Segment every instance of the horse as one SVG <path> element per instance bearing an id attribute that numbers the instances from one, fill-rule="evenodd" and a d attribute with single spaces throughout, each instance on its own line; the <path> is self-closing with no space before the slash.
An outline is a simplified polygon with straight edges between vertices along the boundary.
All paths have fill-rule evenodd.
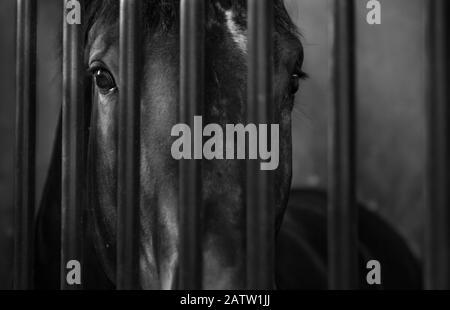
<path id="1" fill-rule="evenodd" d="M 178 186 L 178 162 L 170 156 L 173 139 L 170 134 L 172 127 L 176 124 L 179 101 L 179 0 L 145 0 L 143 4 L 144 23 L 142 92 L 141 101 L 140 223 L 139 282 L 142 289 L 177 289 L 177 270 L 179 261 Z M 280 132 L 279 151 L 279 167 L 274 173 L 276 223 L 273 228 L 276 233 L 276 281 L 274 289 L 327 289 L 326 214 L 326 198 L 324 193 L 305 190 L 291 192 L 292 157 L 291 115 L 296 95 L 306 75 L 303 71 L 304 52 L 299 31 L 291 20 L 282 0 L 274 0 L 274 20 L 273 39 L 274 45 L 273 108 Z M 118 71 L 118 32 L 119 11 L 118 0 L 86 0 L 85 47 L 85 62 L 88 71 L 95 83 L 95 97 L 87 110 L 89 122 L 85 126 L 88 143 L 88 167 L 86 220 L 83 277 L 86 289 L 115 289 L 117 147 Z M 245 227 L 244 160 L 210 160 L 204 162 L 202 197 L 204 208 L 202 239 L 202 289 L 245 289 Z M 205 42 L 205 99 L 204 122 L 222 125 L 245 123 L 247 64 L 247 9 L 245 0 L 211 0 L 206 3 Z M 371 257 L 382 259 L 384 269 L 393 271 L 383 280 L 383 288 L 420 288 L 420 269 L 416 259 L 407 246 L 404 239 L 381 218 L 361 207 L 360 218 L 360 271 L 365 272 L 365 260 Z M 59 124 L 53 155 L 37 221 L 35 284 L 38 289 L 58 289 L 60 275 L 60 224 L 61 135 Z M 369 288 L 363 277 L 360 288 Z M 92 94 L 87 89 L 86 99 Z"/>

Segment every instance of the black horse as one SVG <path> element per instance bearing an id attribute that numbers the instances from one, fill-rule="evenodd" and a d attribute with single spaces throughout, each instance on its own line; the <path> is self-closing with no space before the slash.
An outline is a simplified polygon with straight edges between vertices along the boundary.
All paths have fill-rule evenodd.
<path id="1" fill-rule="evenodd" d="M 171 128 L 176 124 L 179 99 L 179 0 L 146 0 L 144 5 L 145 23 L 145 39 L 142 45 L 144 54 L 141 107 L 141 136 L 140 277 L 140 284 L 143 289 L 176 289 L 176 277 L 179 235 L 177 202 L 178 182 L 177 162 L 171 157 Z M 118 1 L 108 0 L 87 0 L 86 47 L 86 64 L 96 83 L 96 95 L 90 108 L 86 133 L 89 144 L 87 189 L 89 201 L 86 211 L 86 237 L 84 271 L 84 282 L 87 288 L 114 289 L 116 242 L 116 200 L 117 132 L 116 115 L 119 89 L 116 83 L 118 72 Z M 274 49 L 274 109 L 280 128 L 280 147 L 279 166 L 275 173 L 275 198 L 277 242 L 276 289 L 326 289 L 327 267 L 325 194 L 313 191 L 291 191 L 291 115 L 294 99 L 302 77 L 303 51 L 297 30 L 286 11 L 282 0 L 274 0 L 275 12 Z M 238 289 L 244 287 L 245 247 L 244 162 L 239 160 L 213 160 L 205 162 L 203 175 L 203 198 L 205 209 L 203 239 L 203 288 L 208 289 Z M 203 116 L 204 122 L 223 125 L 243 123 L 246 103 L 247 12 L 245 0 L 209 0 L 207 4 L 206 43 L 206 110 Z M 375 214 L 361 207 L 360 218 L 360 256 L 361 288 L 369 288 L 365 280 L 365 263 L 372 258 L 382 263 L 383 288 L 420 288 L 420 268 L 404 241 L 395 231 Z M 38 219 L 37 236 L 36 288 L 58 288 L 60 256 L 60 220 L 61 140 L 58 136 L 51 167 Z"/>

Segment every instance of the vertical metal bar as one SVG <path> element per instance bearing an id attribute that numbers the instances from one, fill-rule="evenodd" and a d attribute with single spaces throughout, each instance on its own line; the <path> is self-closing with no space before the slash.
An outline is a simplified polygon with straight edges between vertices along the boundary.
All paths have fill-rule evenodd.
<path id="1" fill-rule="evenodd" d="M 204 91 L 205 17 L 205 0 L 182 0 L 180 4 L 180 112 L 180 123 L 187 124 L 194 129 L 194 116 L 201 116 L 203 113 Z M 202 201 L 202 167 L 201 160 L 195 158 L 191 160 L 181 160 L 179 168 L 179 201 L 180 223 L 180 263 L 179 286 L 183 289 L 202 289 L 201 223 Z M 202 146 L 202 141 L 194 141 L 192 148 L 194 150 Z"/>
<path id="2" fill-rule="evenodd" d="M 64 4 L 63 25 L 63 91 L 62 114 L 62 188 L 61 221 L 61 272 L 60 287 L 64 290 L 74 290 L 83 288 L 83 279 L 79 282 L 74 282 L 75 278 L 68 279 L 68 272 L 74 268 L 77 261 L 83 269 L 83 207 L 86 201 L 84 192 L 85 172 L 86 153 L 84 137 L 85 113 L 84 97 L 85 93 L 84 84 L 85 73 L 84 68 L 84 47 L 83 20 L 78 23 L 68 23 L 67 14 L 74 8 L 65 0 Z M 80 15 L 83 19 L 83 1 L 79 1 L 80 5 Z"/>
<path id="3" fill-rule="evenodd" d="M 328 251 L 329 273 L 329 289 L 358 289 L 358 252 L 357 247 L 358 237 L 357 208 L 355 195 L 356 159 L 356 141 L 355 62 L 355 37 L 354 16 L 355 4 L 353 0 L 344 1 L 334 0 L 333 53 L 332 75 L 333 79 L 333 97 L 331 109 L 332 113 L 330 125 L 330 159 L 328 225 Z"/>
<path id="4" fill-rule="evenodd" d="M 273 183 L 272 173 L 268 171 L 261 171 L 259 161 L 248 160 L 247 165 L 246 191 L 247 199 L 247 237 L 246 244 L 247 254 L 246 275 L 248 289 L 274 289 L 274 253 L 275 227 Z M 274 21 L 273 0 L 248 0 L 248 87 L 247 120 L 248 124 L 269 124 L 273 123 L 273 111 L 271 107 L 273 103 L 272 77 L 273 69 L 272 55 L 273 51 L 273 42 L 272 38 Z"/>
<path id="5" fill-rule="evenodd" d="M 15 242 L 14 265 L 14 289 L 31 289 L 33 276 L 33 238 L 35 202 L 35 173 L 36 107 L 36 0 L 17 0 L 17 38 L 16 87 L 16 107 L 17 111 L 16 128 L 15 184 L 14 194 L 15 208 Z"/>
<path id="6" fill-rule="evenodd" d="M 450 6 L 447 0 L 430 0 L 429 5 L 428 34 L 429 38 L 428 51 L 429 70 L 428 109 L 428 137 L 429 141 L 428 156 L 427 209 L 426 236 L 425 267 L 425 289 L 450 289 L 450 167 L 450 129 L 449 122 L 450 118 L 449 83 L 449 27 L 449 20 Z"/>
<path id="7" fill-rule="evenodd" d="M 117 289 L 126 290 L 139 288 L 139 239 L 140 181 L 140 100 L 142 41 L 142 9 L 143 5 L 141 0 L 120 0 L 120 37 L 119 76 L 119 110 L 118 114 L 119 124 L 118 157 L 118 198 L 117 221 L 117 268 L 116 281 Z"/>

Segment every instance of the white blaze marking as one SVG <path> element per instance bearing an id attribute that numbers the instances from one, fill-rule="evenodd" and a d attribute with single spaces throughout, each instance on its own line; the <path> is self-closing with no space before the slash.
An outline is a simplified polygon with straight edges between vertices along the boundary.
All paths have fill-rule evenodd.
<path id="1" fill-rule="evenodd" d="M 238 26 L 234 20 L 234 15 L 232 11 L 231 10 L 227 10 L 226 12 L 225 10 L 225 15 L 227 23 L 227 26 L 229 31 L 232 36 L 234 42 L 236 43 L 243 53 L 247 53 L 247 37 L 245 31 L 244 31 Z"/>

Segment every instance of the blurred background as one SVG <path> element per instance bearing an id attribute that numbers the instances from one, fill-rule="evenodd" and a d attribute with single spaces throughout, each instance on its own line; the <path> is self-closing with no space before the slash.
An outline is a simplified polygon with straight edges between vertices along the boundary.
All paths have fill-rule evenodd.
<path id="1" fill-rule="evenodd" d="M 367 25 L 366 20 L 366 0 L 357 0 L 357 17 L 358 155 L 358 195 L 359 199 L 394 225 L 407 240 L 416 254 L 421 257 L 422 247 L 424 200 L 425 153 L 426 145 L 425 112 L 426 93 L 425 74 L 427 69 L 425 44 L 426 0 L 380 0 L 382 7 L 382 25 Z M 305 70 L 311 77 L 303 83 L 293 116 L 294 160 L 293 168 L 294 172 L 293 187 L 327 188 L 327 126 L 329 114 L 331 37 L 328 30 L 331 19 L 330 0 L 284 0 L 289 12 L 301 31 L 305 50 Z M 11 287 L 13 220 L 13 174 L 15 115 L 15 0 L 1 0 L 0 5 L 0 155 L 0 290 Z M 58 45 L 61 24 L 62 0 L 38 0 L 38 30 L 37 102 L 38 108 L 37 149 L 37 163 L 36 167 L 37 185 L 36 201 L 39 201 L 49 162 L 59 108 L 61 103 L 61 86 L 57 74 L 61 66 L 58 55 Z"/>

